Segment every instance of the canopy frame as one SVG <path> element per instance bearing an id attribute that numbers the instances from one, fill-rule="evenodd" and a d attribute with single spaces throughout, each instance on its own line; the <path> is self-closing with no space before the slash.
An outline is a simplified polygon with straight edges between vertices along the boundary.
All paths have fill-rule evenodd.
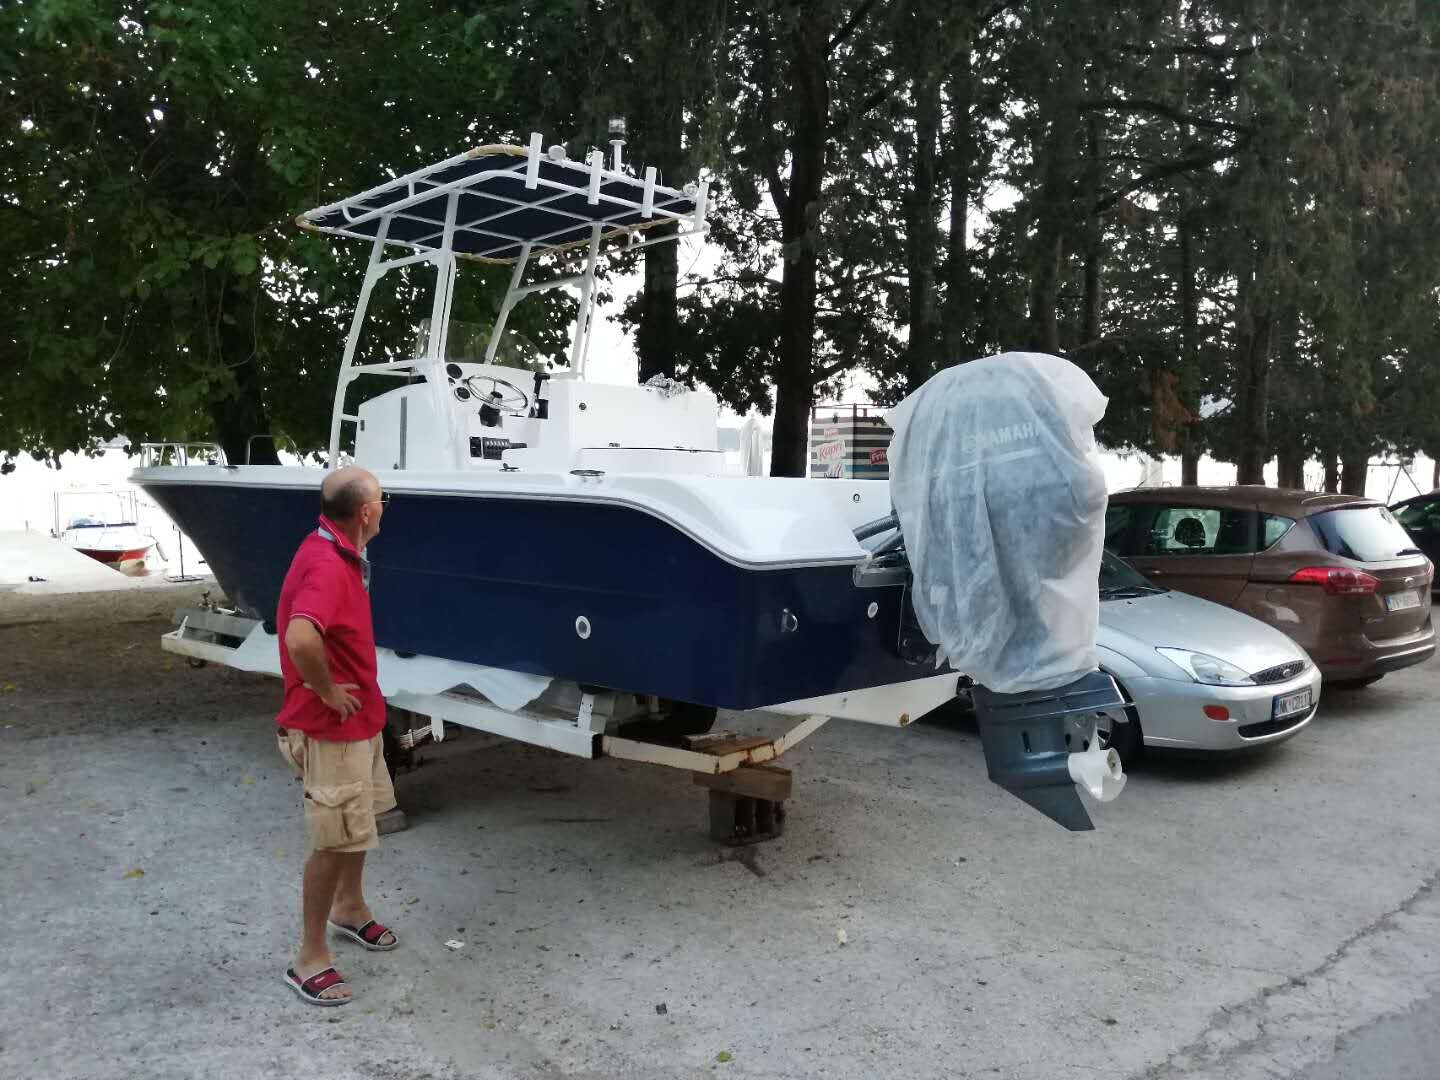
<path id="1" fill-rule="evenodd" d="M 559 288 L 577 288 L 580 301 L 568 359 L 573 377 L 584 378 L 592 335 L 596 271 L 603 241 L 624 236 L 624 252 L 705 235 L 708 187 L 704 182 L 679 190 L 658 184 L 653 166 L 639 179 L 622 169 L 618 144 L 608 169 L 601 151 L 592 149 L 585 164 L 568 161 L 558 146 L 545 152 L 541 133 L 532 133 L 528 147 L 505 145 L 482 146 L 335 203 L 308 212 L 296 220 L 303 229 L 371 242 L 364 281 L 348 332 L 334 398 L 329 441 L 330 465 L 338 465 L 343 424 L 359 424 L 358 414 L 344 412 L 346 391 L 360 375 L 427 376 L 439 414 L 446 418 L 456 469 L 468 469 L 471 460 L 443 374 L 458 261 L 464 259 L 513 266 L 510 282 L 488 342 L 484 362 L 493 363 L 512 310 L 526 296 Z M 375 284 L 389 271 L 424 262 L 437 269 L 425 353 L 406 360 L 364 363 L 355 361 L 361 332 Z M 524 278 L 532 258 L 583 246 L 585 250 L 582 272 L 525 284 Z M 642 230 L 671 225 L 662 235 L 641 238 Z M 391 247 L 405 249 L 406 254 L 386 257 Z"/>

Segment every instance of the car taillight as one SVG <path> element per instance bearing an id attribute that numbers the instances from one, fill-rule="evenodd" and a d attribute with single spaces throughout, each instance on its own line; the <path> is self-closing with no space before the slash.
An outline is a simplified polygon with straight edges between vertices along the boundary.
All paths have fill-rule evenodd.
<path id="1" fill-rule="evenodd" d="M 1379 585 L 1379 580 L 1366 572 L 1336 567 L 1309 567 L 1296 571 L 1288 581 L 1292 583 L 1321 585 L 1327 594 L 1345 596 L 1374 594 Z"/>

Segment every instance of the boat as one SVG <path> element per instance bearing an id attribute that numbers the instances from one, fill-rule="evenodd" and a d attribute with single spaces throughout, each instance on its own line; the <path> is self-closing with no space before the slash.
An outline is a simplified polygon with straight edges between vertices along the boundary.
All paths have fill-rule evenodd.
<path id="1" fill-rule="evenodd" d="M 900 727 L 955 697 L 959 678 L 918 641 L 893 541 L 877 557 L 874 547 L 895 529 L 886 482 L 731 475 L 718 443 L 719 409 L 714 395 L 660 378 L 644 385 L 607 385 L 585 379 L 596 314 L 596 271 L 602 252 L 624 254 L 705 235 L 707 185 L 665 186 L 652 168 L 632 173 L 621 160 L 621 141 L 578 162 L 537 134 L 525 145 L 485 145 L 301 215 L 301 229 L 369 243 L 369 260 L 341 360 L 329 429 L 328 466 L 355 463 L 371 470 L 391 499 L 383 532 L 368 551 L 376 638 L 387 664 L 416 656 L 607 692 L 689 730 L 705 730 L 719 709 L 844 718 Z M 315 527 L 324 467 L 164 463 L 164 445 L 152 447 L 132 478 L 200 549 L 238 615 L 258 621 L 270 638 L 282 580 L 297 545 Z M 387 274 L 416 265 L 434 269 L 434 293 L 413 356 L 371 355 L 360 347 L 371 297 Z M 554 288 L 575 290 L 578 309 L 566 367 L 520 361 L 504 352 L 507 322 L 517 303 Z M 450 317 L 458 268 L 466 264 L 509 266 L 509 287 L 488 334 L 460 333 Z M 381 376 L 393 387 L 366 398 L 360 391 Z"/>
<path id="2" fill-rule="evenodd" d="M 152 533 L 138 522 L 138 503 L 135 493 L 104 489 L 90 490 L 74 489 L 55 493 L 54 534 L 61 542 L 100 563 L 118 569 L 139 569 L 157 543 Z M 61 516 L 62 501 L 84 498 L 90 510 L 76 515 Z M 92 512 L 98 505 L 111 511 L 98 515 Z"/>

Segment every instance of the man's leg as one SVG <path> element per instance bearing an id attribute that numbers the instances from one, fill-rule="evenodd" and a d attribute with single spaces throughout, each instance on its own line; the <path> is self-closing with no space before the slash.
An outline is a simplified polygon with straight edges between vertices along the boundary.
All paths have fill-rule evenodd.
<path id="1" fill-rule="evenodd" d="M 359 852 L 341 867 L 329 913 L 329 919 L 342 925 L 358 927 L 373 918 L 363 896 L 363 872 L 366 852 Z"/>
<path id="2" fill-rule="evenodd" d="M 327 921 L 341 878 L 350 872 L 358 882 L 365 852 L 350 853 L 316 850 L 311 852 L 305 866 L 302 889 L 302 938 L 294 969 L 302 982 L 333 964 L 328 944 Z M 327 988 L 319 994 L 323 999 L 351 997 L 350 988 L 342 984 Z"/>
<path id="3" fill-rule="evenodd" d="M 341 868 L 328 918 L 338 924 L 358 928 L 375 918 L 363 895 L 363 872 L 366 853 L 362 851 L 354 854 Z M 377 944 L 388 945 L 395 940 L 394 935 L 388 930 L 378 939 Z"/>
<path id="4" fill-rule="evenodd" d="M 330 910 L 330 919 L 340 925 L 358 928 L 375 918 L 363 894 L 364 851 L 352 862 L 347 862 L 341 871 Z M 372 813 L 377 816 L 394 808 L 396 804 L 393 788 L 383 754 L 383 737 L 377 734 L 362 748 L 358 745 L 354 749 L 360 757 L 368 760 L 368 765 L 355 763 L 352 768 L 368 769 Z M 394 944 L 395 936 L 388 929 L 375 943 L 382 946 Z"/>
<path id="5" fill-rule="evenodd" d="M 281 754 L 302 774 L 305 790 L 304 806 L 311 853 L 304 870 L 302 892 L 302 937 L 294 970 L 302 981 L 334 964 L 328 945 L 328 922 L 342 888 L 358 897 L 363 907 L 363 894 L 359 893 L 365 851 L 377 845 L 373 815 L 355 815 L 358 808 L 352 800 L 371 797 L 364 791 L 373 769 L 372 752 L 366 743 L 317 740 L 291 731 L 281 741 Z M 349 988 L 338 984 L 321 992 L 320 996 L 328 999 L 351 998 Z"/>

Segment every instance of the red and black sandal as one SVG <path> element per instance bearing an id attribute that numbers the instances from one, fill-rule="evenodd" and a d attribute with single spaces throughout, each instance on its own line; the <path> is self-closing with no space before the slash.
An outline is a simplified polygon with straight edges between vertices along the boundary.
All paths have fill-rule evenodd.
<path id="1" fill-rule="evenodd" d="M 330 920 L 329 924 L 331 928 L 370 951 L 391 951 L 399 945 L 398 936 L 387 927 L 372 919 L 359 927 L 344 925 Z M 386 934 L 390 932 L 392 939 L 387 945 L 379 940 Z"/>
<path id="2" fill-rule="evenodd" d="M 321 996 L 325 990 L 338 985 L 345 985 L 346 982 L 333 967 L 328 967 L 302 981 L 294 969 L 287 969 L 284 982 L 289 986 L 308 1004 L 319 1006 L 338 1006 L 346 1004 L 353 1000 L 353 996 L 327 998 Z"/>

